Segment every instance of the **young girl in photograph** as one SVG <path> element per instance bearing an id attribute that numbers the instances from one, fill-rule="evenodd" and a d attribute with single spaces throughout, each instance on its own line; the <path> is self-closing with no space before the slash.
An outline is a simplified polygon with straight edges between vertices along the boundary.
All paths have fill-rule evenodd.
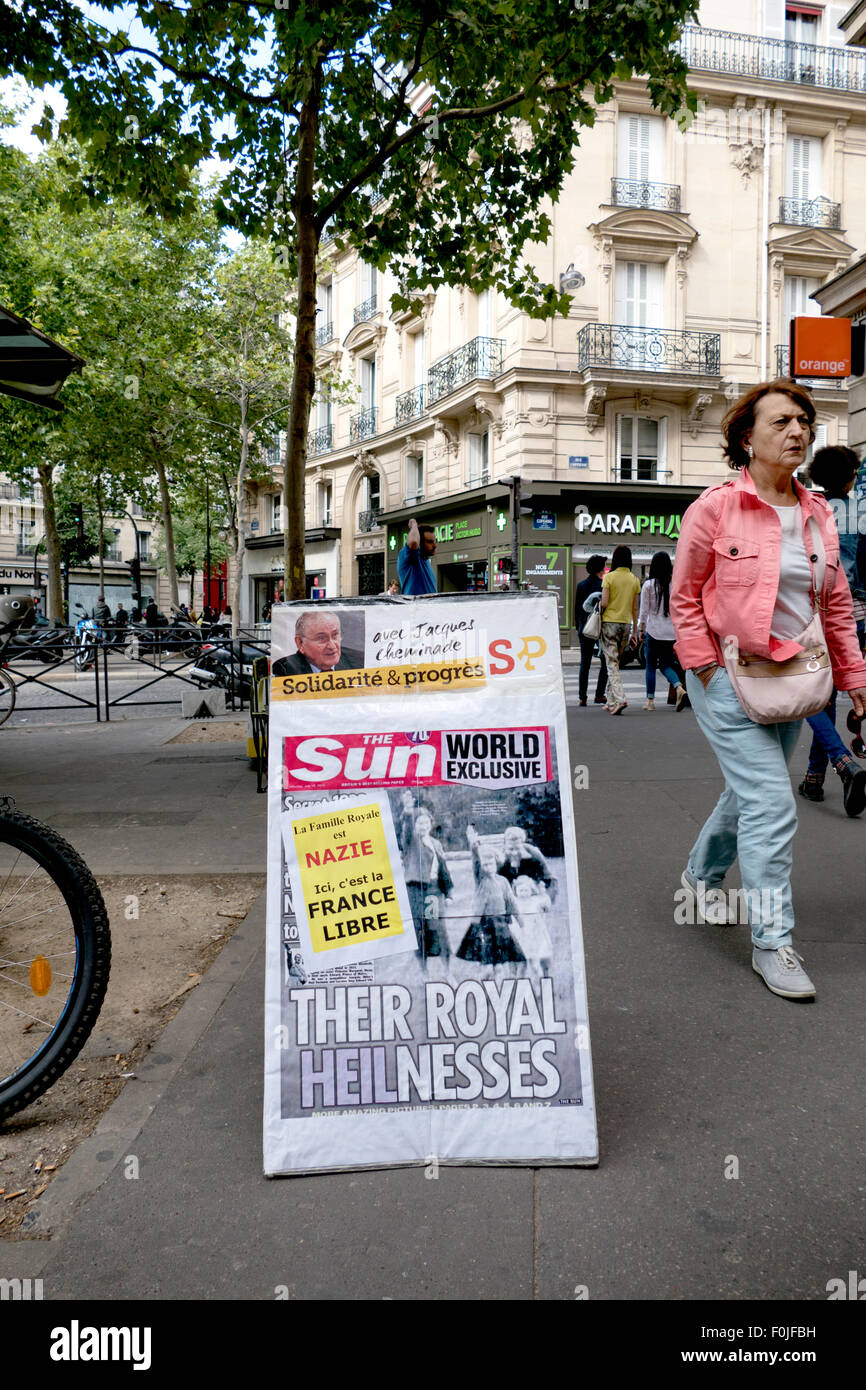
<path id="1" fill-rule="evenodd" d="M 513 890 L 520 911 L 521 925 L 519 942 L 527 961 L 530 972 L 538 977 L 550 974 L 553 956 L 553 946 L 549 923 L 549 916 L 552 904 L 549 896 L 543 885 L 534 881 L 527 876 L 521 875 L 514 881 Z"/>
<path id="2" fill-rule="evenodd" d="M 459 958 L 488 965 L 501 965 L 509 962 L 524 963 L 526 958 L 520 949 L 511 930 L 512 918 L 521 926 L 520 909 L 511 885 L 498 871 L 496 853 L 492 848 L 481 846 L 480 839 L 472 824 L 467 826 L 467 838 L 472 854 L 474 878 L 476 886 L 474 912 L 475 921 L 469 927 L 457 952 Z"/>

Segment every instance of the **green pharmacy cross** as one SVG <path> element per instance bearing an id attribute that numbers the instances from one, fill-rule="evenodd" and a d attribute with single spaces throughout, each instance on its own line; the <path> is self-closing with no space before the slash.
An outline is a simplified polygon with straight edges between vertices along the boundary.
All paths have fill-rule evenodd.
<path id="1" fill-rule="evenodd" d="M 507 518 L 504 512 L 500 511 L 497 516 L 496 521 L 496 526 L 501 533 L 507 526 Z"/>

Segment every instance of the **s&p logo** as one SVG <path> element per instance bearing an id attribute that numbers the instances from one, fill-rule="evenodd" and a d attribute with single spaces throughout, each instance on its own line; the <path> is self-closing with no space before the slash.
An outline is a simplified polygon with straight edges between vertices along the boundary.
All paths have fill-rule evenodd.
<path id="1" fill-rule="evenodd" d="M 510 673 L 519 662 L 527 672 L 534 670 L 538 661 L 547 651 L 547 642 L 539 635 L 529 635 L 518 639 L 513 643 L 511 639 L 505 638 L 497 639 L 489 644 L 490 675 L 502 675 Z M 514 651 L 515 644 L 519 644 L 518 649 Z"/>

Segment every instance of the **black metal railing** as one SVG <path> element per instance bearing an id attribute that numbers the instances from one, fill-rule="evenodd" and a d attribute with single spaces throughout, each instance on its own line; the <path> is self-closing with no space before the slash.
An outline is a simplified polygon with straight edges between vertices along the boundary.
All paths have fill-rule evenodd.
<path id="1" fill-rule="evenodd" d="M 779 197 L 779 223 L 837 229 L 841 228 L 841 204 L 835 203 L 824 197 L 820 196 L 811 200 L 798 199 L 787 197 Z"/>
<path id="2" fill-rule="evenodd" d="M 362 510 L 358 514 L 358 530 L 362 532 L 368 532 L 381 526 L 381 519 L 382 513 L 380 508 Z"/>
<path id="3" fill-rule="evenodd" d="M 504 340 L 485 337 L 476 337 L 454 352 L 449 354 L 431 366 L 428 373 L 427 392 L 427 402 L 428 406 L 465 384 L 477 378 L 492 378 L 501 373 L 504 344 Z"/>
<path id="4" fill-rule="evenodd" d="M 333 322 L 328 322 L 319 326 L 316 331 L 316 344 L 320 347 L 324 346 L 333 340 L 334 336 L 334 329 Z"/>
<path id="5" fill-rule="evenodd" d="M 395 425 L 406 423 L 423 415 L 425 408 L 424 400 L 425 396 L 425 388 L 423 384 L 413 388 L 397 397 L 395 401 Z"/>
<path id="6" fill-rule="evenodd" d="M 488 484 L 490 480 L 490 474 L 488 469 L 471 472 L 467 475 L 466 482 L 466 487 L 476 487 Z"/>
<path id="7" fill-rule="evenodd" d="M 409 492 L 404 495 L 403 502 L 404 506 L 410 506 L 423 501 L 425 495 L 423 489 L 415 492 Z"/>
<path id="8" fill-rule="evenodd" d="M 332 425 L 329 424 L 310 431 L 307 438 L 307 456 L 311 457 L 329 451 L 332 446 Z"/>
<path id="9" fill-rule="evenodd" d="M 687 25 L 675 47 L 691 69 L 722 72 L 733 75 L 767 79 L 849 91 L 866 92 L 866 50 L 813 45 Z"/>
<path id="10" fill-rule="evenodd" d="M 847 389 L 845 380 L 837 378 L 809 378 L 798 376 L 795 380 L 811 389 L 818 387 L 826 389 L 836 389 L 840 390 Z M 775 354 L 775 368 L 777 377 L 789 377 L 789 347 L 785 345 L 777 345 L 774 350 Z"/>
<path id="11" fill-rule="evenodd" d="M 618 178 L 611 178 L 611 204 L 619 206 L 643 208 L 652 208 L 679 212 L 681 204 L 681 186 L 641 180 Z"/>
<path id="12" fill-rule="evenodd" d="M 104 559 L 113 562 L 120 562 L 123 558 L 121 550 L 117 547 L 110 547 L 105 550 Z"/>
<path id="13" fill-rule="evenodd" d="M 375 293 L 354 309 L 354 323 L 357 324 L 370 318 L 377 312 L 377 296 Z"/>
<path id="14" fill-rule="evenodd" d="M 355 442 L 372 437 L 377 433 L 377 407 L 370 407 L 359 412 L 350 418 L 350 442 Z"/>
<path id="15" fill-rule="evenodd" d="M 671 372 L 719 376 L 721 369 L 721 339 L 719 334 L 611 324 L 586 324 L 577 335 L 578 369 L 606 367 L 653 372 Z"/>

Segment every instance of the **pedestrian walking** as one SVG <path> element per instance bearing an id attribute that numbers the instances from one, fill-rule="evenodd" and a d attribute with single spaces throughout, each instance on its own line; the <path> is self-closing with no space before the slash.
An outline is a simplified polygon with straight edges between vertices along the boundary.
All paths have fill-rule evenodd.
<path id="1" fill-rule="evenodd" d="M 810 480 L 822 489 L 833 510 L 839 536 L 841 562 L 852 594 L 854 615 L 859 635 L 866 612 L 864 582 L 864 538 L 860 536 L 856 499 L 850 500 L 859 469 L 859 459 L 852 449 L 842 446 L 832 446 L 816 451 L 810 467 Z M 857 817 L 866 807 L 866 770 L 846 747 L 835 728 L 836 694 L 835 690 L 826 709 L 807 719 L 813 735 L 805 777 L 798 787 L 799 794 L 812 802 L 823 802 L 826 770 L 830 762 L 842 782 L 844 810 L 849 817 Z"/>
<path id="2" fill-rule="evenodd" d="M 797 822 L 796 801 L 786 767 L 802 726 L 799 717 L 762 724 L 748 715 L 724 663 L 727 656 L 734 679 L 750 685 L 738 674 L 745 657 L 767 663 L 766 686 L 777 687 L 772 671 L 804 651 L 800 639 L 813 624 L 813 599 L 819 603 L 825 642 L 837 688 L 849 691 L 856 714 L 866 714 L 866 668 L 857 643 L 849 586 L 839 563 L 838 538 L 829 503 L 794 481 L 814 434 L 815 406 L 807 390 L 792 381 L 781 379 L 754 387 L 729 409 L 722 423 L 725 455 L 737 478 L 707 490 L 685 511 L 677 551 L 670 599 L 677 647 L 697 721 L 716 755 L 725 780 L 725 789 L 690 852 L 681 882 L 699 911 L 703 891 L 720 885 L 738 856 L 751 929 L 753 967 L 773 993 L 789 999 L 812 998 L 816 990 L 791 942 L 794 922 L 791 889 L 792 847 Z"/>
<path id="3" fill-rule="evenodd" d="M 690 705 L 687 693 L 675 669 L 674 629 L 670 614 L 670 585 L 673 567 L 669 554 L 663 551 L 653 554 L 648 577 L 641 590 L 638 630 L 638 638 L 644 640 L 645 662 L 646 702 L 644 708 L 651 711 L 655 709 L 654 700 L 657 668 L 661 671 L 676 694 L 676 708 L 678 712 Z"/>
<path id="4" fill-rule="evenodd" d="M 619 666 L 620 658 L 627 645 L 637 646 L 638 610 L 640 582 L 632 572 L 632 555 L 629 547 L 622 545 L 616 547 L 613 553 L 610 572 L 604 577 L 600 604 L 602 612 L 601 645 L 607 665 L 608 680 L 606 693 L 608 713 L 620 716 L 627 707 Z"/>
<path id="5" fill-rule="evenodd" d="M 584 605 L 593 594 L 600 594 L 602 589 L 602 576 L 606 563 L 605 556 L 593 555 L 586 561 L 587 578 L 577 585 L 574 610 L 581 655 L 579 673 L 579 705 L 586 708 L 591 661 L 597 647 L 596 639 L 584 637 L 583 632 L 588 615 Z M 605 690 L 607 683 L 607 670 L 605 658 L 599 646 L 600 667 L 597 680 L 594 704 L 606 704 Z"/>

